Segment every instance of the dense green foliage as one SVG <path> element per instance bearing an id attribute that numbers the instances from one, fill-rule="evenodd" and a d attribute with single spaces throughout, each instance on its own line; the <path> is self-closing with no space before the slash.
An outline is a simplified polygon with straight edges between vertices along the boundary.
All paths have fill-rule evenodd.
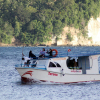
<path id="1" fill-rule="evenodd" d="M 67 38 L 70 42 L 71 41 L 73 40 L 73 36 L 72 38 L 71 33 L 67 33 Z"/>
<path id="2" fill-rule="evenodd" d="M 0 42 L 7 43 L 11 43 L 11 39 L 13 36 L 21 42 L 26 44 L 29 45 L 29 44 L 33 45 L 37 43 L 40 43 L 49 41 L 52 36 L 52 34 L 58 37 L 61 33 L 63 28 L 65 25 L 70 26 L 72 26 L 81 30 L 83 30 L 91 16 L 92 16 L 95 18 L 99 15 L 100 9 L 100 0 L 0 0 Z"/>

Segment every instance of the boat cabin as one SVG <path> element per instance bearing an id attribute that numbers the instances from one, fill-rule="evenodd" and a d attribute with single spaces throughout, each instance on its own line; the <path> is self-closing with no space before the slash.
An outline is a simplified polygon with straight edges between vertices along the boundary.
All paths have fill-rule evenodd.
<path id="1" fill-rule="evenodd" d="M 25 66 L 23 67 L 38 69 L 45 70 L 53 72 L 61 73 L 62 70 L 64 74 L 99 74 L 100 72 L 99 73 L 100 67 L 100 55 L 93 55 L 91 56 L 83 56 L 71 57 L 73 56 L 67 57 L 51 58 L 44 58 L 40 59 L 32 60 L 29 66 L 29 67 Z"/>
<path id="2" fill-rule="evenodd" d="M 84 56 L 73 58 L 75 57 L 64 57 L 56 58 L 44 59 L 40 59 L 36 60 L 35 68 L 41 68 L 49 71 L 60 72 L 61 72 L 62 69 L 64 73 L 73 74 L 94 74 L 92 73 L 97 74 L 99 73 L 98 68 L 98 55 L 94 55 L 96 56 Z"/>

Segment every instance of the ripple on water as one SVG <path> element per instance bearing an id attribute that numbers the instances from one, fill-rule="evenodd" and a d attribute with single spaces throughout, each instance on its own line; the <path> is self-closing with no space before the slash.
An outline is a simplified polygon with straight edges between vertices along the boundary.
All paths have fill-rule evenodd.
<path id="1" fill-rule="evenodd" d="M 22 50 L 22 48 L 20 47 L 0 47 L 0 100 L 100 100 L 100 82 L 96 82 L 80 83 L 75 84 L 57 85 L 52 85 L 34 84 L 21 84 L 21 80 L 20 76 L 16 70 L 14 65 L 20 63 L 21 56 Z M 82 51 L 83 52 L 100 50 L 100 47 L 45 47 L 47 49 L 51 48 L 54 49 L 54 48 L 58 50 L 58 54 L 59 53 L 63 54 L 64 51 L 66 53 L 69 48 L 71 49 L 71 52 L 78 52 Z M 31 50 L 32 50 L 34 54 L 38 55 L 42 47 L 25 47 L 23 52 L 24 52 L 25 55 L 28 56 L 28 52 Z"/>

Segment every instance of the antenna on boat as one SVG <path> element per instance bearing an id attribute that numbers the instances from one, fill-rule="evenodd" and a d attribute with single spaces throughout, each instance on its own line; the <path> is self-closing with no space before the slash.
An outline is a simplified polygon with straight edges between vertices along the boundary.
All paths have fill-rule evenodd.
<path id="1" fill-rule="evenodd" d="M 22 53 L 23 54 L 24 46 L 22 48 Z M 21 68 L 22 66 L 22 60 L 21 61 Z M 22 56 L 23 59 L 23 55 Z"/>
<path id="2" fill-rule="evenodd" d="M 25 37 L 26 33 L 24 34 L 23 32 L 24 36 L 24 41 L 22 49 L 22 57 L 23 59 L 23 53 L 25 41 Z M 21 61 L 21 68 L 22 66 L 22 60 Z"/>

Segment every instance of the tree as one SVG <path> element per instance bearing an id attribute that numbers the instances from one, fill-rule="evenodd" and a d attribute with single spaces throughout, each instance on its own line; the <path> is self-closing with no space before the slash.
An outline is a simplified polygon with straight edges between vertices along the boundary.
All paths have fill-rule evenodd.
<path id="1" fill-rule="evenodd" d="M 56 36 L 60 35 L 62 31 L 63 26 L 62 28 L 62 22 L 59 20 L 55 20 L 53 23 L 53 34 Z"/>
<path id="2" fill-rule="evenodd" d="M 15 23 L 15 37 L 19 36 L 19 35 L 21 31 L 21 22 L 20 24 L 17 20 Z"/>
<path id="3" fill-rule="evenodd" d="M 24 24 L 29 22 L 30 20 L 30 12 L 27 11 L 29 10 L 26 10 L 24 6 L 22 5 L 24 4 L 20 4 L 17 9 L 17 14 L 16 14 L 18 18 L 19 22 L 20 22 L 20 21 L 24 23 Z"/>

